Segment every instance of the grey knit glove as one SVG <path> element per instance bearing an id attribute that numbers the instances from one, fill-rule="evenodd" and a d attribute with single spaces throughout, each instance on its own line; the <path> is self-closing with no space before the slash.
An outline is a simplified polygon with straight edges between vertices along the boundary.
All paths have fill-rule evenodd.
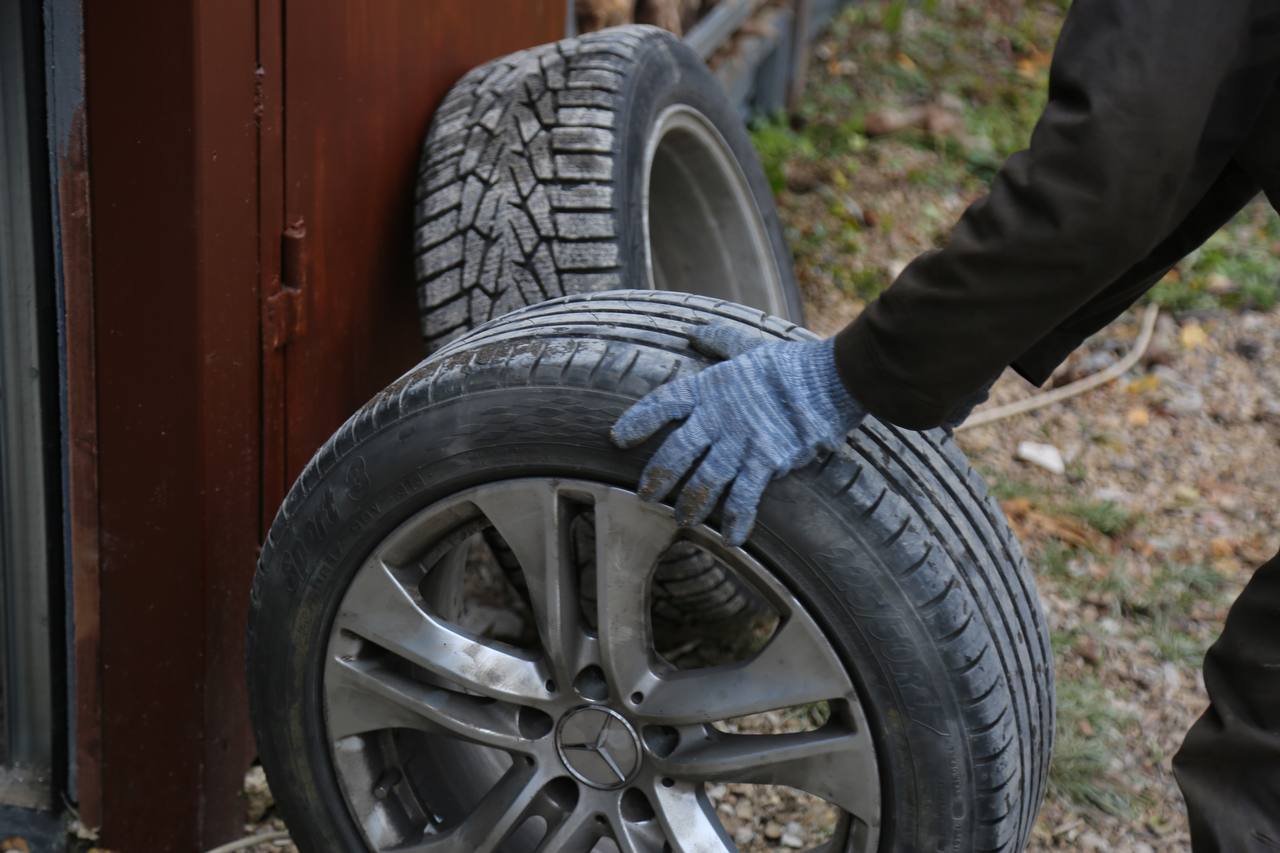
<path id="1" fill-rule="evenodd" d="M 744 543 L 754 524 L 758 504 L 769 481 L 812 462 L 820 450 L 833 450 L 865 416 L 865 410 L 849 395 L 836 372 L 832 341 L 794 342 L 771 340 L 727 323 L 712 323 L 697 330 L 691 338 L 695 349 L 727 360 L 658 388 L 629 409 L 613 426 L 612 439 L 623 448 L 642 443 L 671 421 L 686 420 L 664 442 L 643 471 L 638 492 L 644 499 L 661 500 L 696 465 L 676 502 L 677 522 L 690 527 L 705 520 L 727 489 L 723 515 L 725 539 L 735 546 Z"/>

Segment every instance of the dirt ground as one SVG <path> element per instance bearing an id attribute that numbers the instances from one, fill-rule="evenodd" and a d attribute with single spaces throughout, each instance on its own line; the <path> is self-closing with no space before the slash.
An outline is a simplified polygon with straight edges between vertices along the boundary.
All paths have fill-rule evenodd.
<path id="1" fill-rule="evenodd" d="M 1280 315 L 1274 307 L 1280 288 L 1280 217 L 1258 204 L 1172 274 L 1149 298 L 1163 308 L 1154 339 L 1143 360 L 1120 380 L 1059 405 L 960 433 L 960 442 L 1002 501 L 1034 567 L 1053 635 L 1059 686 L 1059 728 L 1050 789 L 1029 850 L 1189 851 L 1184 812 L 1169 766 L 1182 736 L 1206 705 L 1199 662 L 1253 568 L 1280 548 Z M 849 9 L 816 45 L 812 77 L 798 119 L 761 123 L 754 137 L 778 196 L 813 328 L 831 334 L 850 320 L 915 254 L 939 244 L 958 215 L 979 194 L 1005 156 L 1024 145 L 1041 106 L 1051 50 L 1066 2 L 937 0 L 930 12 L 891 0 L 874 0 Z M 745 853 L 806 848 L 824 838 L 831 810 L 787 789 L 726 785 L 709 791 L 727 828 Z M 1137 335 L 1140 307 L 1089 342 L 1054 378 L 1059 384 L 1104 368 L 1125 354 Z M 253 771 L 246 788 L 251 831 L 280 830 L 261 771 Z M 1062 457 L 1060 472 L 1018 459 L 1025 441 L 1050 446 Z M 996 386 L 991 406 L 1037 393 L 1011 373 Z M 785 729 L 797 721 L 782 716 L 743 723 Z M 293 849 L 283 840 L 253 850 Z"/>

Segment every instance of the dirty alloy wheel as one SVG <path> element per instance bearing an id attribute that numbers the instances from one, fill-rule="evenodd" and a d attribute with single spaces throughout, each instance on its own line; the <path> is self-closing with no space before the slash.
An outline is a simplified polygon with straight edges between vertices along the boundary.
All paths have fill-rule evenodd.
<path id="1" fill-rule="evenodd" d="M 428 354 L 482 323 L 521 306 L 564 295 L 621 288 L 655 288 L 715 296 L 801 322 L 801 301 L 772 196 L 741 120 L 697 56 L 667 32 L 653 27 L 629 25 L 529 49 L 488 62 L 463 76 L 438 109 L 423 146 L 415 212 L 415 263 L 421 324 Z M 713 558 L 690 549 L 676 548 L 658 571 L 659 618 L 692 631 L 733 630 L 758 612 L 760 602 Z M 514 570 L 514 558 L 496 534 L 488 540 L 499 562 Z"/>
<path id="2" fill-rule="evenodd" d="M 289 494 L 270 532 L 255 580 L 250 631 L 250 691 L 260 754 L 279 804 L 301 850 L 723 852 L 737 850 L 720 796 L 769 786 L 755 812 L 801 790 L 816 801 L 824 821 L 804 842 L 814 851 L 1018 850 L 1025 844 L 1043 793 L 1053 730 L 1052 666 L 1045 626 L 1028 570 L 995 503 L 945 432 L 909 433 L 870 420 L 840 449 L 768 487 L 752 537 L 743 548 L 727 547 L 717 532 L 718 517 L 691 531 L 677 528 L 669 505 L 641 502 L 631 489 L 653 445 L 621 452 L 608 439 L 608 427 L 627 406 L 662 381 L 707 365 L 687 342 L 693 325 L 713 318 L 737 322 L 766 337 L 812 337 L 787 322 L 715 300 L 670 293 L 636 291 L 571 297 L 523 309 L 450 344 L 365 405 L 318 453 Z M 712 555 L 765 602 L 768 618 L 732 650 L 689 649 L 665 636 L 653 610 L 655 569 L 676 542 Z M 515 555 L 524 583 L 515 589 L 482 544 L 488 530 L 498 530 Z M 582 547 L 593 550 L 596 597 L 584 595 Z"/>

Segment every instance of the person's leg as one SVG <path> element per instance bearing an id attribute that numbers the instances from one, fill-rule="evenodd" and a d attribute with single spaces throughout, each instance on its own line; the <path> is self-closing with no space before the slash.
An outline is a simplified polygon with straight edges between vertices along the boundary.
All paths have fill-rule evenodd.
<path id="1" fill-rule="evenodd" d="M 1280 851 L 1280 554 L 1259 568 L 1231 609 L 1222 635 L 1207 654 L 1203 670 L 1211 706 L 1192 728 L 1172 764 L 1188 807 L 1194 853 L 1258 853 Z"/>

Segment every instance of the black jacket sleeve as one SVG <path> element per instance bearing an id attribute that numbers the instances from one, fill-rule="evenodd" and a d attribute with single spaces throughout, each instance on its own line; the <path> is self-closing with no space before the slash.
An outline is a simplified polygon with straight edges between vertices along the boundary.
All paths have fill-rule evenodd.
<path id="1" fill-rule="evenodd" d="M 944 248 L 921 256 L 836 339 L 837 366 L 850 392 L 876 416 L 907 428 L 929 428 L 942 422 L 958 402 L 1012 362 L 1036 383 L 1084 336 L 1077 334 L 1121 295 L 1136 299 L 1135 283 L 1145 287 L 1257 191 L 1231 167 L 1277 80 L 1278 27 L 1271 0 L 1075 0 L 1066 20 L 1051 69 L 1048 105 L 1034 132 L 1029 149 L 1012 157 L 997 175 L 988 196 L 966 211 Z"/>

